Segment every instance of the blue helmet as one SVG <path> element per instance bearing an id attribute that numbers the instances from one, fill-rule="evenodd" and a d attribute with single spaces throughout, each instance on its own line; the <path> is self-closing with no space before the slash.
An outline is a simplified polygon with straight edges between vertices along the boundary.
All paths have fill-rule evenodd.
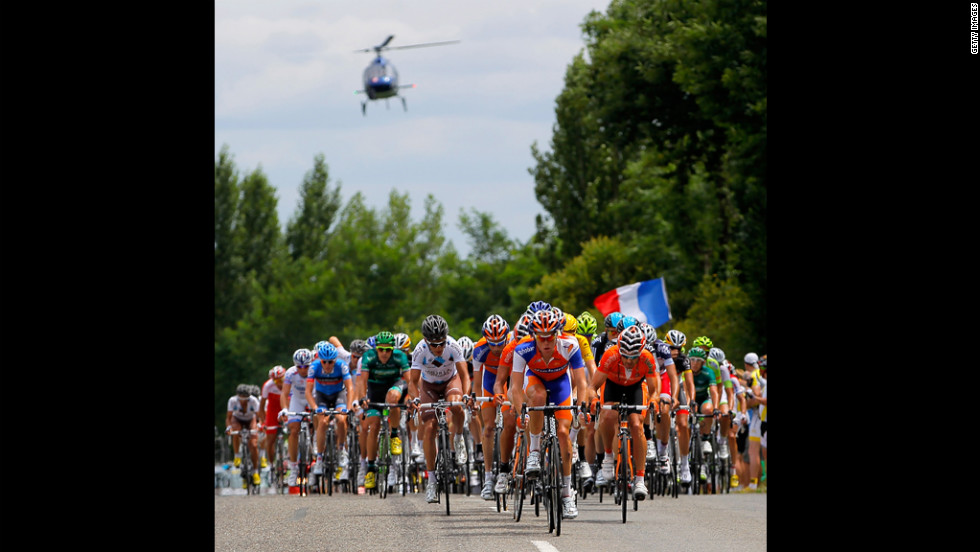
<path id="1" fill-rule="evenodd" d="M 309 350 L 305 348 L 302 348 L 295 351 L 293 357 L 294 365 L 299 366 L 308 366 L 312 362 L 313 358 L 313 353 Z"/>
<path id="2" fill-rule="evenodd" d="M 366 340 L 366 342 L 368 349 L 374 349 L 376 345 L 376 337 L 377 336 L 373 335 Z"/>
<path id="3" fill-rule="evenodd" d="M 638 324 L 638 320 L 635 317 L 626 315 L 620 318 L 616 325 L 616 328 L 620 333 L 628 327 Z"/>
<path id="4" fill-rule="evenodd" d="M 551 309 L 552 307 L 550 304 L 542 301 L 534 301 L 527 306 L 526 312 L 533 314 L 541 310 Z"/>
<path id="5" fill-rule="evenodd" d="M 318 358 L 322 361 L 327 361 L 335 359 L 337 356 L 338 352 L 335 346 L 328 342 L 320 342 L 317 347 L 317 354 Z"/>
<path id="6" fill-rule="evenodd" d="M 623 318 L 623 314 L 619 311 L 615 311 L 606 316 L 604 320 L 604 324 L 606 329 L 616 329 L 620 320 Z"/>

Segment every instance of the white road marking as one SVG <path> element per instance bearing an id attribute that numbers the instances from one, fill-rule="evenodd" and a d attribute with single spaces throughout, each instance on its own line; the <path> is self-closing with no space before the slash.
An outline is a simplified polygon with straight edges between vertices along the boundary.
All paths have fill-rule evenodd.
<path id="1" fill-rule="evenodd" d="M 559 552 L 557 548 L 545 541 L 530 541 L 542 552 Z"/>

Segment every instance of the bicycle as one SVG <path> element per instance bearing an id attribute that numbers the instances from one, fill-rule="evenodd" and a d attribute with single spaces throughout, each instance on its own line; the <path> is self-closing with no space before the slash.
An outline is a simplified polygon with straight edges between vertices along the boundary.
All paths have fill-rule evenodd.
<path id="1" fill-rule="evenodd" d="M 670 489 L 670 495 L 674 498 L 678 498 L 679 493 L 678 464 L 679 460 L 678 437 L 676 423 L 676 410 L 672 408 L 669 412 L 670 420 L 670 426 L 667 450 L 669 469 L 667 473 L 663 473 L 658 466 L 654 480 L 655 487 L 651 487 L 655 493 L 665 497 L 667 490 Z M 658 410 L 657 415 L 658 423 L 662 414 Z M 683 405 L 678 408 L 686 408 Z"/>
<path id="2" fill-rule="evenodd" d="M 339 479 L 340 473 L 336 474 L 335 481 L 346 489 L 350 493 L 357 494 L 358 491 L 356 483 L 359 473 L 360 465 L 358 461 L 360 457 L 359 438 L 359 426 L 361 419 L 363 413 L 351 411 L 347 417 L 348 428 L 347 431 L 347 441 L 348 461 L 347 465 L 348 475 L 347 480 Z"/>
<path id="3" fill-rule="evenodd" d="M 458 473 L 458 468 L 453 458 L 453 446 L 448 427 L 448 413 L 450 408 L 456 406 L 466 406 L 468 402 L 439 400 L 435 402 L 423 403 L 418 404 L 416 414 L 419 410 L 431 408 L 435 413 L 438 426 L 436 467 L 437 483 L 441 488 L 437 494 L 441 502 L 441 495 L 445 494 L 447 516 L 450 515 L 450 495 L 452 491 L 452 487 Z M 433 484 L 430 480 L 427 484 Z"/>
<path id="4" fill-rule="evenodd" d="M 259 494 L 259 486 L 254 483 L 252 475 L 256 468 L 253 464 L 251 453 L 248 443 L 251 433 L 249 428 L 244 427 L 238 431 L 230 431 L 229 435 L 237 435 L 240 437 L 239 454 L 242 460 L 240 471 L 241 476 L 243 479 L 243 486 L 246 490 L 246 495 Z"/>
<path id="5" fill-rule="evenodd" d="M 618 436 L 619 446 L 616 460 L 615 499 L 615 504 L 622 506 L 622 514 L 623 524 L 627 519 L 627 507 L 630 496 L 632 499 L 634 512 L 638 510 L 638 499 L 633 490 L 632 439 L 629 423 L 629 413 L 640 413 L 648 409 L 648 405 L 630 405 L 622 402 L 615 405 L 601 405 L 601 410 L 618 410 L 619 422 L 619 432 Z"/>
<path id="6" fill-rule="evenodd" d="M 368 408 L 376 408 L 381 409 L 380 422 L 378 433 L 377 473 L 375 488 L 370 490 L 373 495 L 376 491 L 381 499 L 387 498 L 388 490 L 388 475 L 391 469 L 390 432 L 388 419 L 389 413 L 389 408 L 404 408 L 405 404 L 381 402 L 383 403 L 368 402 Z"/>
<path id="7" fill-rule="evenodd" d="M 714 470 L 713 461 L 713 451 L 710 455 L 703 451 L 700 426 L 700 421 L 705 418 L 714 418 L 718 412 L 716 411 L 709 415 L 700 414 L 692 409 L 690 413 L 691 444 L 690 449 L 690 461 L 692 480 L 690 487 L 691 494 L 697 495 L 708 492 L 703 488 L 707 485 L 708 478 L 713 476 L 713 472 L 711 475 L 705 474 L 706 481 L 701 483 L 701 471 L 703 467 L 705 471 Z"/>
<path id="8" fill-rule="evenodd" d="M 712 454 L 713 458 L 713 467 L 710 471 L 713 475 L 709 481 L 711 489 L 711 494 L 724 494 L 730 492 L 731 461 L 731 451 L 729 451 L 729 457 L 723 459 L 717 454 Z M 735 416 L 731 411 L 727 414 L 723 414 L 716 410 L 716 415 L 712 425 L 709 438 L 714 443 L 718 443 L 718 439 L 721 431 L 721 416 L 727 416 L 733 421 Z M 727 440 L 727 436 L 723 437 Z"/>
<path id="9" fill-rule="evenodd" d="M 284 494 L 287 492 L 286 477 L 286 463 L 288 459 L 288 428 L 285 423 L 279 422 L 279 427 L 277 434 L 275 448 L 275 456 L 270 472 L 270 486 L 279 494 Z"/>
<path id="10" fill-rule="evenodd" d="M 501 470 L 501 435 L 503 428 L 503 412 L 502 407 L 511 405 L 510 401 L 505 401 L 501 404 L 495 406 L 495 423 L 491 469 L 491 480 L 495 485 Z M 506 498 L 511 483 L 508 479 L 508 489 L 502 493 L 494 492 L 496 502 L 497 512 L 507 511 Z M 477 402 L 489 402 L 494 401 L 494 397 L 477 397 L 473 400 Z"/>
<path id="11" fill-rule="evenodd" d="M 311 425 L 310 419 L 314 413 L 307 411 L 302 412 L 287 412 L 288 417 L 300 417 L 300 429 L 298 437 L 298 452 L 297 456 L 298 462 L 298 472 L 296 480 L 300 496 L 308 496 L 309 492 L 309 478 L 311 459 L 313 448 Z"/>
<path id="12" fill-rule="evenodd" d="M 552 404 L 545 406 L 537 406 L 529 407 L 526 403 L 522 405 L 522 415 L 532 411 L 541 411 L 545 417 L 544 429 L 540 443 L 541 472 L 537 478 L 542 490 L 542 498 L 549 521 L 549 533 L 554 531 L 556 537 L 561 535 L 561 520 L 563 515 L 561 491 L 562 481 L 562 461 L 560 445 L 557 433 L 557 420 L 554 414 L 559 410 L 580 410 L 580 406 L 574 405 L 557 406 Z"/>
<path id="13" fill-rule="evenodd" d="M 514 518 L 515 522 L 520 522 L 524 500 L 527 493 L 526 484 L 525 470 L 528 451 L 528 444 L 527 423 L 526 418 L 522 415 L 518 422 L 515 435 L 515 446 L 514 459 L 510 481 L 510 491 L 514 493 L 512 500 L 515 505 L 514 514 Z"/>
<path id="14" fill-rule="evenodd" d="M 333 409 L 321 409 L 318 413 L 328 417 L 323 455 L 323 462 L 322 471 L 317 480 L 317 492 L 321 495 L 325 493 L 330 497 L 333 493 L 333 483 L 337 466 L 339 462 L 338 453 L 336 443 L 336 419 L 334 416 L 338 414 L 345 414 L 345 411 Z"/>

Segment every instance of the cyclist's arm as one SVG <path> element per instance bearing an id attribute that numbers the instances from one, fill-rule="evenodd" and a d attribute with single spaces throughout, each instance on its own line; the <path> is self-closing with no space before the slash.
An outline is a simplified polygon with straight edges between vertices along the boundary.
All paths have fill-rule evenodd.
<path id="1" fill-rule="evenodd" d="M 412 368 L 409 372 L 408 383 L 408 390 L 409 396 L 413 399 L 420 397 L 419 381 L 421 374 L 421 370 Z"/>
<path id="2" fill-rule="evenodd" d="M 291 384 L 288 380 L 284 382 L 281 394 L 280 395 L 280 403 L 281 409 L 288 409 L 289 407 L 291 388 Z"/>
<path id="3" fill-rule="evenodd" d="M 713 383 L 709 385 L 708 391 L 713 404 L 713 408 L 718 409 L 718 401 L 719 397 L 717 385 Z"/>
<path id="4" fill-rule="evenodd" d="M 571 368 L 572 384 L 576 390 L 579 404 L 588 404 L 594 396 L 589 393 L 589 388 L 586 379 L 586 368 Z"/>
<path id="5" fill-rule="evenodd" d="M 230 409 L 227 413 L 226 420 L 226 428 L 230 428 L 232 424 L 232 419 L 233 415 L 231 410 Z"/>
<path id="6" fill-rule="evenodd" d="M 317 406 L 313 396 L 313 392 L 315 385 L 315 380 L 312 378 L 307 378 L 305 389 L 305 395 L 308 407 L 315 410 Z"/>
<path id="7" fill-rule="evenodd" d="M 354 398 L 353 377 L 348 377 L 343 380 L 343 382 L 348 400 L 349 403 L 352 403 Z"/>
<path id="8" fill-rule="evenodd" d="M 693 375 L 690 369 L 683 372 L 684 379 L 684 383 L 685 393 L 688 400 L 693 411 L 695 398 L 696 398 L 693 380 Z"/>
<path id="9" fill-rule="evenodd" d="M 678 397 L 679 393 L 678 382 L 679 380 L 676 368 L 676 364 L 673 363 L 669 365 L 666 365 L 666 368 L 671 387 L 672 403 L 671 408 L 676 407 L 679 402 Z"/>
<path id="10" fill-rule="evenodd" d="M 455 362 L 456 369 L 459 374 L 461 381 L 461 388 L 465 394 L 467 389 L 470 389 L 470 384 L 468 371 L 467 364 L 464 360 Z"/>

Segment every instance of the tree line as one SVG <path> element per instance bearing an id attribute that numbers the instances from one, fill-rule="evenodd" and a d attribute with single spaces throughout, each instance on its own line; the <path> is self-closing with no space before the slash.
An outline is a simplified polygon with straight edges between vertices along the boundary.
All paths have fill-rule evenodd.
<path id="1" fill-rule="evenodd" d="M 476 338 L 487 315 L 498 312 L 513 325 L 531 300 L 544 299 L 575 315 L 589 309 L 601 322 L 592 300 L 619 285 L 665 276 L 673 319 L 657 329 L 658 336 L 675 327 L 692 337 L 706 334 L 733 359 L 766 349 L 766 1 L 722 0 L 693 3 L 676 0 L 613 0 L 605 13 L 590 12 L 581 24 L 586 47 L 567 66 L 564 88 L 556 99 L 556 118 L 549 150 L 530 144 L 535 165 L 528 169 L 545 215 L 538 215 L 535 235 L 526 242 L 512 239 L 491 214 L 471 208 L 456 219 L 472 250 L 463 258 L 443 236 L 445 209 L 432 195 L 425 197 L 422 220 L 411 220 L 409 194 L 393 189 L 384 208 L 370 208 L 359 191 L 344 200 L 341 183 L 331 180 L 325 154 L 317 154 L 301 185 L 300 203 L 282 232 L 274 189 L 260 167 L 241 175 L 226 144 L 215 162 L 215 424 L 222 424 L 226 403 L 238 382 L 261 384 L 273 365 L 291 366 L 292 351 L 335 335 L 345 343 L 385 330 L 408 333 L 417 344 L 421 319 L 434 312 L 448 319 L 452 335 Z"/>

